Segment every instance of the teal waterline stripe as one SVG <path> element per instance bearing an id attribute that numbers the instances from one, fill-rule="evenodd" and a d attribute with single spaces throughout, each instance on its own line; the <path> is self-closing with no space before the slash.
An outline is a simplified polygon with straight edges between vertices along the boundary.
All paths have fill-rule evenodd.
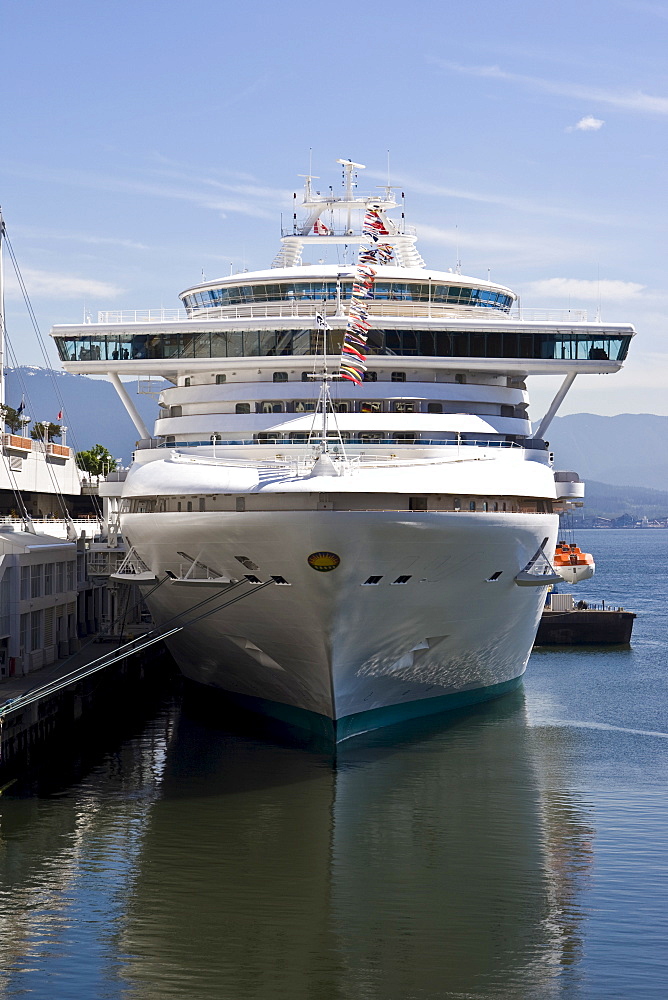
<path id="1" fill-rule="evenodd" d="M 521 684 L 522 675 L 507 681 L 433 698 L 427 698 L 370 710 L 345 716 L 335 722 L 328 717 L 289 705 L 260 698 L 229 693 L 229 698 L 247 710 L 257 714 L 270 717 L 290 727 L 305 730 L 317 736 L 338 743 L 366 732 L 414 719 L 466 707 L 501 696 L 514 690 Z"/>

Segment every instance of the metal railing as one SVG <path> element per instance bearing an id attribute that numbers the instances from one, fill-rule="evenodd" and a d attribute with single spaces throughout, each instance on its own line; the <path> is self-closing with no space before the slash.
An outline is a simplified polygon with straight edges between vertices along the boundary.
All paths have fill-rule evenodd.
<path id="1" fill-rule="evenodd" d="M 369 448 L 406 446 L 414 448 L 445 446 L 457 449 L 461 447 L 475 447 L 500 449 L 523 448 L 520 443 L 502 440 L 462 440 L 422 439 L 416 438 L 412 440 L 391 438 L 384 440 L 365 440 L 359 437 L 344 438 L 343 442 L 344 446 L 357 445 Z M 304 441 L 282 436 L 273 436 L 269 439 L 257 439 L 217 440 L 216 445 L 217 449 L 230 446 L 286 445 L 297 446 L 306 446 L 310 443 L 306 440 L 309 435 L 305 432 Z M 161 442 L 152 447 L 173 449 L 202 447 L 214 448 L 211 439 L 193 441 L 183 440 L 170 443 Z M 339 444 L 339 437 L 333 434 L 327 438 L 330 444 Z M 311 444 L 319 442 L 321 436 L 313 434 Z"/>
<path id="2" fill-rule="evenodd" d="M 98 311 L 97 324 L 114 325 L 146 323 L 183 322 L 190 320 L 229 319 L 267 319 L 301 317 L 312 319 L 316 310 L 330 318 L 339 317 L 343 320 L 347 318 L 347 299 L 337 305 L 336 299 L 295 298 L 271 302 L 257 302 L 219 306 L 164 309 L 120 310 Z M 587 310 L 528 308 L 517 306 L 509 312 L 493 304 L 480 303 L 473 305 L 432 301 L 417 302 L 405 299 L 388 300 L 370 299 L 366 303 L 370 316 L 417 318 L 464 318 L 488 316 L 511 319 L 520 322 L 555 322 L 572 323 L 589 322 Z"/>

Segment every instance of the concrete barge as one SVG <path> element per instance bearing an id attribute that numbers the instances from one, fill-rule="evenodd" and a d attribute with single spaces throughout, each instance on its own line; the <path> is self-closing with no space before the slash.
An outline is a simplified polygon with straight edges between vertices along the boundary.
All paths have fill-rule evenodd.
<path id="1" fill-rule="evenodd" d="M 580 601 L 576 604 L 572 595 L 552 594 L 550 602 L 543 611 L 534 645 L 621 645 L 630 643 L 635 614 L 622 608 L 606 608 L 604 603 L 599 606 Z"/>

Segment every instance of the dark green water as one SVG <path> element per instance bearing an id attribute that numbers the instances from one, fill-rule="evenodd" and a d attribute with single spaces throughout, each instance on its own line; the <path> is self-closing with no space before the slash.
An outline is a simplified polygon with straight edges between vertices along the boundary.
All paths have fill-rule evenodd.
<path id="1" fill-rule="evenodd" d="M 598 576 L 575 590 L 579 596 L 607 599 L 638 611 L 632 649 L 536 651 L 521 691 L 475 711 L 391 730 L 348 744 L 335 767 L 326 755 L 276 744 L 216 727 L 199 706 L 170 704 L 115 746 L 95 747 L 77 763 L 59 759 L 38 784 L 11 787 L 0 800 L 0 997 L 220 1000 L 436 1000 L 440 998 L 664 998 L 668 993 L 668 832 L 667 531 L 579 532 L 578 541 L 598 557 Z"/>

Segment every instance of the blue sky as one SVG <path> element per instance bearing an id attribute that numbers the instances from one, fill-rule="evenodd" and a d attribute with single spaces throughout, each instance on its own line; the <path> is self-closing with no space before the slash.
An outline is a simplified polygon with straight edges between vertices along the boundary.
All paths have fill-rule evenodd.
<path id="1" fill-rule="evenodd" d="M 337 156 L 367 163 L 363 188 L 384 182 L 389 149 L 392 181 L 407 192 L 407 219 L 418 227 L 421 251 L 430 267 L 454 267 L 458 246 L 463 273 L 491 277 L 519 291 L 524 306 L 601 310 L 604 320 L 633 322 L 639 332 L 625 370 L 614 377 L 580 377 L 561 412 L 668 412 L 668 369 L 665 345 L 668 80 L 668 3 L 615 0 L 542 4 L 519 2 L 309 2 L 226 4 L 207 1 L 138 0 L 109 3 L 7 0 L 0 7 L 4 115 L 0 151 L 0 204 L 44 333 L 54 323 L 80 321 L 85 310 L 178 306 L 177 293 L 191 283 L 229 273 L 230 266 L 267 267 L 276 251 L 280 213 L 291 211 L 291 195 L 310 162 L 324 184 L 338 184 Z M 8 273 L 8 330 L 21 362 L 40 364 L 40 356 Z M 532 379 L 533 416 L 548 396 L 552 379 Z"/>

